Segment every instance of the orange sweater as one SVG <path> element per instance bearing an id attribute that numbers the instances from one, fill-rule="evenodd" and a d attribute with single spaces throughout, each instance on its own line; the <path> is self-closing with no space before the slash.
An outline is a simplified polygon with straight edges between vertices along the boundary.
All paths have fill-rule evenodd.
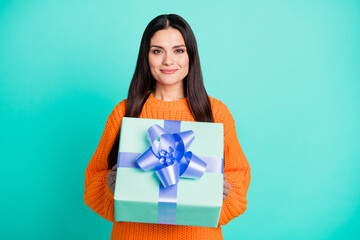
<path id="1" fill-rule="evenodd" d="M 85 204 L 87 205 L 101 216 L 109 221 L 114 222 L 112 230 L 111 239 L 138 239 L 142 240 L 153 239 L 175 239 L 199 240 L 203 239 L 210 240 L 215 240 L 223 239 L 220 225 L 224 225 L 245 211 L 247 202 L 246 196 L 250 181 L 250 168 L 248 162 L 243 153 L 237 138 L 234 120 L 228 109 L 221 101 L 210 97 L 211 106 L 213 113 L 215 122 L 224 124 L 224 170 L 232 187 L 229 196 L 224 200 L 220 215 L 219 226 L 216 228 L 157 224 L 126 222 L 115 222 L 114 215 L 114 197 L 107 185 L 107 180 L 106 176 L 109 171 L 107 167 L 107 158 L 121 124 L 122 118 L 125 112 L 126 99 L 120 102 L 113 110 L 107 120 L 106 125 L 98 146 L 86 169 L 85 178 L 85 191 L 84 196 Z M 140 118 L 160 119 L 190 121 L 195 121 L 188 106 L 186 98 L 180 100 L 169 102 L 157 99 L 151 94 L 143 107 Z"/>

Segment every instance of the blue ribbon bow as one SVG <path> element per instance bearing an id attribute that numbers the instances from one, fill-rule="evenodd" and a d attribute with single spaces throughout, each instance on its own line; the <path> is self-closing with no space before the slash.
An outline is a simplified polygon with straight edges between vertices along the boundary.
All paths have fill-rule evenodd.
<path id="1" fill-rule="evenodd" d="M 142 155 L 138 157 L 136 161 L 140 168 L 146 171 L 156 170 L 155 171 L 160 181 L 165 188 L 178 183 L 180 177 L 186 178 L 197 179 L 201 177 L 206 172 L 207 163 L 203 161 L 190 151 L 186 151 L 196 136 L 192 130 L 171 134 L 156 124 L 153 124 L 148 130 L 148 134 L 151 144 L 151 145 Z"/>

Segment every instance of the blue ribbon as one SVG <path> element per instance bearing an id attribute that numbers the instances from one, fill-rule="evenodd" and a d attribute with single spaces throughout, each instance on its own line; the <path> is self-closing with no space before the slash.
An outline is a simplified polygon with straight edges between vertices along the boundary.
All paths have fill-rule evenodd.
<path id="1" fill-rule="evenodd" d="M 164 224 L 176 224 L 177 187 L 180 177 L 196 179 L 201 177 L 205 172 L 208 164 L 200 159 L 190 151 L 186 151 L 195 138 L 194 132 L 190 130 L 191 131 L 180 132 L 180 121 L 176 121 L 164 120 L 164 129 L 157 125 L 152 125 L 148 130 L 148 134 L 151 144 L 151 146 L 141 155 L 136 160 L 138 166 L 146 171 L 156 170 L 155 171 L 161 183 L 159 187 L 158 212 L 158 222 Z"/>
<path id="2" fill-rule="evenodd" d="M 177 184 L 180 177 L 194 179 L 201 178 L 205 172 L 207 167 L 207 163 L 203 161 L 190 151 L 186 151 L 196 137 L 192 130 L 172 134 L 167 131 L 156 124 L 153 124 L 148 130 L 148 134 L 151 144 L 151 146 L 141 155 L 136 160 L 139 167 L 146 171 L 150 171 L 154 170 L 158 177 L 164 188 Z"/>

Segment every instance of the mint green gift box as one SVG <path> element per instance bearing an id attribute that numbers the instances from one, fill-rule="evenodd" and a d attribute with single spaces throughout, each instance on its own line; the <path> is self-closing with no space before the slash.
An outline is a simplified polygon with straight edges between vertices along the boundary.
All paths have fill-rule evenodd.
<path id="1" fill-rule="evenodd" d="M 153 119 L 133 118 L 124 117 L 121 126 L 118 163 L 114 196 L 115 220 L 118 221 L 184 225 L 211 227 L 217 227 L 220 215 L 223 199 L 223 125 L 219 123 L 196 122 L 182 121 L 173 121 Z M 176 133 L 191 130 L 195 133 L 195 138 L 187 150 L 191 152 L 207 163 L 207 167 L 206 171 L 201 178 L 197 179 L 180 178 L 176 188 L 176 200 L 159 204 L 159 194 L 162 188 L 161 183 L 154 171 L 144 171 L 136 164 L 136 159 L 151 146 L 147 131 L 155 123 L 170 133 Z"/>

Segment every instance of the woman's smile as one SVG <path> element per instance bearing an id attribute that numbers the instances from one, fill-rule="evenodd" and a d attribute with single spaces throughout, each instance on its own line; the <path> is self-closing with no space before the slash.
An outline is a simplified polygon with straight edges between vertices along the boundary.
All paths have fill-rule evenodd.
<path id="1" fill-rule="evenodd" d="M 164 69 L 160 70 L 162 73 L 167 74 L 172 74 L 176 72 L 178 70 L 176 69 Z"/>

